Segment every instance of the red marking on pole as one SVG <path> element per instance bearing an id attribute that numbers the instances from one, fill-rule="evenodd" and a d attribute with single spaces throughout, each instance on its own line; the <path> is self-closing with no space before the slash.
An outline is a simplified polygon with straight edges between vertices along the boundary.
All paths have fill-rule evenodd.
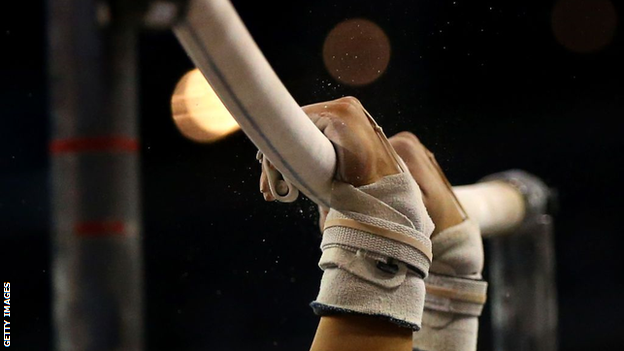
<path id="1" fill-rule="evenodd" d="M 119 235 L 125 235 L 125 226 L 123 222 L 117 221 L 90 221 L 88 222 L 80 222 L 75 225 L 75 232 L 78 236 L 85 237 L 101 237 Z"/>
<path id="2" fill-rule="evenodd" d="M 53 154 L 87 152 L 136 152 L 139 147 L 137 140 L 127 137 L 105 136 L 103 137 L 73 138 L 53 140 L 50 144 L 50 152 Z"/>

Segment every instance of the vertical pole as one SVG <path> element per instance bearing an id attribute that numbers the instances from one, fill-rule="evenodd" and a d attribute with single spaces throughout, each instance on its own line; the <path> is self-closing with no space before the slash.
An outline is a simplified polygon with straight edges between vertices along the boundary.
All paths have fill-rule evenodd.
<path id="1" fill-rule="evenodd" d="M 106 9 L 97 0 L 48 0 L 49 66 L 49 84 L 52 124 L 50 154 L 52 171 L 53 267 L 53 308 L 55 332 L 56 350 L 143 350 L 142 303 L 142 268 L 138 166 L 136 53 L 137 29 L 121 0 Z"/>
<path id="2" fill-rule="evenodd" d="M 485 180 L 506 182 L 517 188 L 525 197 L 527 211 L 524 221 L 510 233 L 489 237 L 489 251 L 487 257 L 490 274 L 489 278 L 490 284 L 489 292 L 492 317 L 493 345 L 495 351 L 555 351 L 557 347 L 557 298 L 555 274 L 555 260 L 553 222 L 551 215 L 547 213 L 548 203 L 554 201 L 548 187 L 538 178 L 521 171 L 510 171 L 488 176 Z"/>
<path id="3" fill-rule="evenodd" d="M 511 235 L 490 238 L 490 296 L 492 316 L 493 343 L 495 351 L 555 351 L 557 347 L 557 298 L 555 289 L 553 228 L 551 216 L 544 214 L 522 230 Z"/>

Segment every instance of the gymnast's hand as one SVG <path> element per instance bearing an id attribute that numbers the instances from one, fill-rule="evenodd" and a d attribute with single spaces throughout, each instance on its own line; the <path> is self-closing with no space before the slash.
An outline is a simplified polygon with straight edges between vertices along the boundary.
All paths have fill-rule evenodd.
<path id="1" fill-rule="evenodd" d="M 444 230 L 462 222 L 464 218 L 461 213 L 459 208 L 456 203 L 452 191 L 447 184 L 443 175 L 439 171 L 433 155 L 420 141 L 413 133 L 404 131 L 397 134 L 389 139 L 392 146 L 406 164 L 411 174 L 419 186 L 423 196 L 423 201 L 431 218 L 435 225 L 435 229 L 431 237 Z"/>
<path id="2" fill-rule="evenodd" d="M 412 133 L 403 132 L 390 139 L 390 146 L 382 141 L 359 101 L 351 97 L 305 106 L 303 110 L 315 124 L 333 144 L 337 154 L 337 168 L 335 180 L 348 183 L 357 187 L 374 183 L 386 176 L 400 173 L 402 168 L 397 162 L 391 148 L 402 158 L 411 174 L 421 189 L 423 201 L 428 208 L 429 214 L 439 231 L 461 222 L 463 219 L 453 200 L 452 193 L 441 174 L 432 162 L 431 154 Z M 389 350 L 411 350 L 412 336 L 411 330 L 375 317 L 368 317 L 347 314 L 322 317 L 312 348 L 313 351 L 323 351 L 336 349 L 365 351 L 372 350 L 382 351 Z M 269 189 L 266 175 L 263 172 L 260 182 L 261 191 L 267 201 L 275 200 Z M 324 225 L 327 209 L 319 208 L 321 230 Z"/>
<path id="3" fill-rule="evenodd" d="M 302 109 L 333 144 L 337 155 L 337 166 L 336 179 L 358 186 L 374 183 L 385 176 L 399 173 L 400 169 L 392 157 L 387 151 L 369 121 L 359 100 L 353 97 L 346 97 L 335 100 L 308 105 Z M 430 160 L 430 153 L 420 142 L 414 134 L 407 132 L 401 132 L 388 140 L 407 165 L 412 175 L 421 189 L 424 203 L 436 227 L 434 234 L 462 221 L 462 217 L 453 200 L 452 194 Z M 267 201 L 275 201 L 269 189 L 266 175 L 262 173 L 260 180 L 260 189 Z M 327 209 L 319 207 L 320 215 L 319 224 L 322 230 Z"/>
<path id="4" fill-rule="evenodd" d="M 401 172 L 395 162 L 385 149 L 364 112 L 363 107 L 357 99 L 352 97 L 346 97 L 335 100 L 304 106 L 303 110 L 332 143 L 336 151 L 337 157 L 337 163 L 336 180 L 349 183 L 355 186 L 360 186 L 373 183 L 385 176 Z M 266 175 L 262 173 L 260 183 L 261 191 L 267 201 L 275 200 L 269 190 Z"/>

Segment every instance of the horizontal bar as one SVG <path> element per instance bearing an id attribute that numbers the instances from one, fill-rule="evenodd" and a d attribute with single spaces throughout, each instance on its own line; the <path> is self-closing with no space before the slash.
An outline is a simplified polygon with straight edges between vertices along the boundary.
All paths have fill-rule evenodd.
<path id="1" fill-rule="evenodd" d="M 328 207 L 332 180 L 335 172 L 336 156 L 332 145 L 308 118 L 277 76 L 253 40 L 230 2 L 226 0 L 190 0 L 187 6 L 187 12 L 174 27 L 175 34 L 195 64 L 199 68 L 246 134 L 284 176 L 315 202 Z"/>
<path id="2" fill-rule="evenodd" d="M 283 175 L 316 203 L 329 207 L 331 183 L 335 173 L 336 157 L 333 146 L 308 118 L 281 82 L 252 38 L 229 0 L 189 0 L 185 12 L 172 29 L 194 63 L 202 72 L 246 134 Z M 525 215 L 523 196 L 510 185 L 499 182 L 495 184 L 486 183 L 456 188 L 459 198 L 469 215 L 477 220 L 485 236 L 500 234 L 518 225 Z"/>

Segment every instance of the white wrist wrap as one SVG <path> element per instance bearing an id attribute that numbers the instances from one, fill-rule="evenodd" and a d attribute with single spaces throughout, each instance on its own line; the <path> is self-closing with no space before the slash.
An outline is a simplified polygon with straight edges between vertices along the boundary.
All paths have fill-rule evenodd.
<path id="1" fill-rule="evenodd" d="M 456 314 L 429 310 L 425 310 L 423 317 L 422 327 L 420 331 L 414 333 L 414 350 L 425 351 L 475 351 L 477 347 L 478 323 L 478 317 L 464 316 Z"/>
<path id="2" fill-rule="evenodd" d="M 427 290 L 422 328 L 419 332 L 414 334 L 414 346 L 415 350 L 432 351 L 476 351 L 478 331 L 478 318 L 486 301 L 487 283 L 481 279 L 481 273 L 483 266 L 483 251 L 480 232 L 477 224 L 467 219 L 460 224 L 447 229 L 439 233 L 432 239 L 435 258 L 429 275 L 425 280 Z"/>
<path id="3" fill-rule="evenodd" d="M 429 237 L 434 227 L 423 204 L 419 188 L 408 172 L 382 178 L 376 183 L 356 188 L 349 184 L 336 182 L 332 192 L 332 206 L 326 220 L 321 248 L 324 252 L 318 265 L 325 271 L 317 300 L 311 304 L 317 314 L 344 313 L 355 313 L 380 316 L 407 327 L 418 329 L 421 321 L 425 290 L 422 278 L 427 275 L 431 261 L 431 244 Z"/>

